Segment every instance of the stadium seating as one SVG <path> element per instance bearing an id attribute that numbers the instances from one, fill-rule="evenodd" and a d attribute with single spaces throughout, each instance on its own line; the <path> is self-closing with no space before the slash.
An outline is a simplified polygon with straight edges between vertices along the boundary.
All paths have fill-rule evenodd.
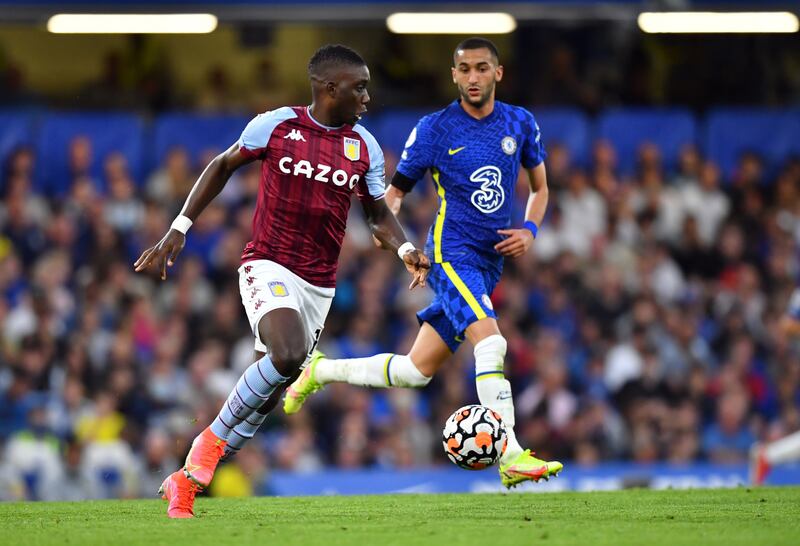
<path id="1" fill-rule="evenodd" d="M 173 147 L 182 146 L 188 151 L 192 160 L 196 161 L 201 153 L 211 150 L 218 152 L 228 148 L 232 144 L 237 141 L 250 118 L 245 116 L 225 115 L 207 115 L 188 113 L 171 113 L 160 116 L 154 121 L 152 146 L 150 158 L 152 166 L 160 165 L 168 151 Z"/>
<path id="2" fill-rule="evenodd" d="M 596 124 L 596 138 L 609 140 L 616 150 L 620 172 L 630 176 L 635 171 L 638 148 L 647 141 L 657 145 L 661 151 L 664 164 L 668 171 L 674 169 L 681 149 L 684 145 L 698 142 L 696 136 L 697 132 L 695 119 L 688 110 L 678 109 L 659 109 L 628 108 L 610 110 L 600 115 Z"/>
<path id="3" fill-rule="evenodd" d="M 725 108 L 712 111 L 708 116 L 705 127 L 704 143 L 705 151 L 709 158 L 718 163 L 727 177 L 733 173 L 738 158 L 742 152 L 751 151 L 761 156 L 769 170 L 774 171 L 787 157 L 800 155 L 800 110 L 778 110 Z"/>
<path id="4" fill-rule="evenodd" d="M 696 143 L 708 157 L 719 164 L 727 179 L 733 173 L 738 158 L 743 151 L 753 151 L 764 159 L 771 172 L 789 157 L 800 155 L 800 110 L 716 108 L 700 123 L 688 110 L 633 108 L 607 110 L 592 120 L 578 110 L 566 108 L 542 108 L 533 110 L 547 146 L 559 142 L 567 147 L 577 165 L 586 166 L 591 162 L 591 147 L 594 139 L 608 139 L 618 153 L 620 174 L 634 174 L 637 151 L 643 142 L 657 144 L 663 155 L 665 168 L 669 171 L 675 169 L 681 148 L 686 144 Z M 136 183 L 143 183 L 143 176 L 161 164 L 170 148 L 181 146 L 187 149 L 194 162 L 206 151 L 221 151 L 237 140 L 242 130 L 249 120 L 248 116 L 181 113 L 162 114 L 149 124 L 135 114 L 99 112 L 24 112 L 0 111 L 0 162 L 4 164 L 13 150 L 22 145 L 33 145 L 39 157 L 46 157 L 47 161 L 37 162 L 37 185 L 42 190 L 63 194 L 69 184 L 68 155 L 69 141 L 80 135 L 88 137 L 93 145 L 92 175 L 102 182 L 103 161 L 111 151 L 123 153 Z M 385 150 L 399 155 L 410 132 L 419 118 L 430 111 L 416 109 L 384 110 L 365 119 L 365 126 L 372 131 Z"/>
<path id="5" fill-rule="evenodd" d="M 373 134 L 385 150 L 393 152 L 399 156 L 410 133 L 420 118 L 431 113 L 430 109 L 425 110 L 411 109 L 404 109 L 402 110 L 387 110 L 375 117 L 373 116 L 364 124 Z"/>
<path id="6" fill-rule="evenodd" d="M 555 143 L 561 144 L 568 149 L 575 164 L 586 167 L 590 161 L 591 141 L 590 123 L 586 115 L 578 110 L 565 108 L 542 108 L 540 109 L 531 109 L 539 125 L 542 129 L 542 137 L 546 148 Z"/>
<path id="7" fill-rule="evenodd" d="M 34 115 L 31 113 L 20 113 L 3 109 L 0 113 L 0 159 L 5 163 L 6 158 L 16 149 L 22 146 L 29 146 L 33 145 L 34 133 Z"/>
<path id="8" fill-rule="evenodd" d="M 68 160 L 69 143 L 76 137 L 85 136 L 91 141 L 93 150 L 92 176 L 102 181 L 103 165 L 105 158 L 112 152 L 122 153 L 126 159 L 132 176 L 137 182 L 141 182 L 146 170 L 142 161 L 144 148 L 143 135 L 144 125 L 142 119 L 134 114 L 101 112 L 79 112 L 61 113 L 51 112 L 44 117 L 39 128 L 36 152 L 39 158 L 38 183 L 43 190 L 60 194 L 64 193 L 71 183 Z"/>

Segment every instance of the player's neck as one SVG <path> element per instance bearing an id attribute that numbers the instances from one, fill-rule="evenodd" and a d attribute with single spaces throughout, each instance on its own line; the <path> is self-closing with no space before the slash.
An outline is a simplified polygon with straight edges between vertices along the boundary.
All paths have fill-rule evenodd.
<path id="1" fill-rule="evenodd" d="M 476 107 L 461 98 L 460 105 L 467 115 L 476 119 L 480 120 L 492 114 L 495 106 L 495 100 L 493 96 L 489 100 L 480 107 Z"/>
<path id="2" fill-rule="evenodd" d="M 315 103 L 313 103 L 307 107 L 308 115 L 318 124 L 328 128 L 338 128 L 345 124 L 341 121 L 333 118 L 332 112 L 326 111 Z"/>

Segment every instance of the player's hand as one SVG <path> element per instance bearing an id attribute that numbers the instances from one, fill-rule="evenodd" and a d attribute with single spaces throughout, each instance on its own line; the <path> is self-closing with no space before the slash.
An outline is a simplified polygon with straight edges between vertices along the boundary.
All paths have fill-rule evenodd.
<path id="1" fill-rule="evenodd" d="M 518 257 L 523 255 L 530 247 L 534 240 L 532 232 L 527 229 L 524 228 L 520 229 L 502 229 L 496 231 L 501 235 L 507 236 L 505 239 L 494 246 L 495 250 L 502 255 L 508 257 Z"/>
<path id="2" fill-rule="evenodd" d="M 403 261 L 407 269 L 412 274 L 412 281 L 409 286 L 410 291 L 418 286 L 425 286 L 426 282 L 426 278 L 430 270 L 430 261 L 423 251 L 418 249 L 407 251 L 403 256 Z"/>
<path id="3" fill-rule="evenodd" d="M 166 268 L 172 266 L 185 244 L 186 238 L 184 234 L 174 229 L 170 229 L 166 235 L 155 245 L 145 250 L 134 264 L 135 273 L 145 270 L 154 262 L 160 269 L 160 276 L 162 280 L 166 280 Z"/>

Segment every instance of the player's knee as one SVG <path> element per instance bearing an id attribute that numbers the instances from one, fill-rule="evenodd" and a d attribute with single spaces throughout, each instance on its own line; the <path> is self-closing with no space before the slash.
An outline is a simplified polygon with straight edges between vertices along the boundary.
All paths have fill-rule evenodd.
<path id="1" fill-rule="evenodd" d="M 427 375 L 406 355 L 395 355 L 393 358 L 393 371 L 390 366 L 391 378 L 394 386 L 402 387 L 421 388 L 427 386 L 432 379 L 432 375 Z"/>
<path id="2" fill-rule="evenodd" d="M 503 365 L 507 349 L 507 340 L 501 335 L 496 334 L 487 337 L 476 344 L 474 348 L 474 352 L 476 363 L 476 373 L 503 371 Z"/>
<path id="3" fill-rule="evenodd" d="M 274 344 L 271 348 L 271 357 L 273 364 L 278 372 L 287 377 L 292 376 L 301 366 L 305 360 L 307 355 L 307 350 L 304 341 L 298 340 L 286 340 L 283 342 Z"/>

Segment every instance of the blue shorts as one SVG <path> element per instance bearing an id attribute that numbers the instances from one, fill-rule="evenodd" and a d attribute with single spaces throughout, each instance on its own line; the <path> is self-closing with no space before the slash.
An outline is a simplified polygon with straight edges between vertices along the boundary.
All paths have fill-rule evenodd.
<path id="1" fill-rule="evenodd" d="M 433 303 L 416 314 L 420 323 L 427 322 L 432 326 L 454 353 L 464 339 L 464 332 L 470 324 L 486 317 L 496 318 L 490 297 L 499 279 L 499 273 L 461 263 L 444 262 L 431 264 L 431 269 L 426 281 L 435 293 Z"/>

